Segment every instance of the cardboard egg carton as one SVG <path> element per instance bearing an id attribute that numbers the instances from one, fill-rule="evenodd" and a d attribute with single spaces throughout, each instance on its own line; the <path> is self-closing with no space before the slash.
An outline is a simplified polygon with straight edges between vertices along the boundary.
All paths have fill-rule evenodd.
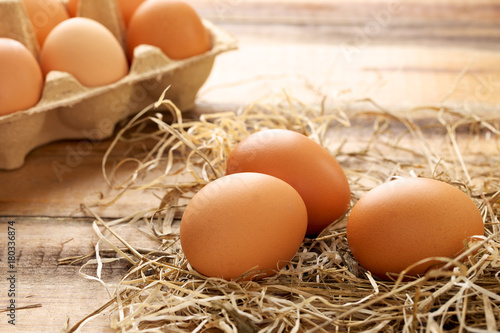
<path id="1" fill-rule="evenodd" d="M 203 54 L 182 60 L 171 60 L 158 48 L 146 45 L 140 45 L 135 49 L 134 58 L 127 76 L 114 83 L 105 86 L 88 88 L 82 85 L 69 73 L 53 71 L 47 75 L 41 99 L 35 107 L 0 117 L 0 169 L 9 170 L 21 167 L 24 163 L 26 155 L 35 148 L 50 142 L 66 139 L 102 140 L 111 136 L 115 125 L 121 120 L 140 111 L 157 100 L 168 86 L 169 88 L 165 96 L 178 106 L 180 110 L 184 111 L 192 108 L 198 91 L 209 76 L 216 56 L 221 53 L 237 48 L 237 42 L 232 36 L 205 20 L 205 27 L 211 36 L 212 46 L 211 50 Z M 21 41 L 38 58 L 39 49 L 34 32 L 22 0 L 0 0 L 0 37 L 8 37 Z M 106 26 L 119 40 L 125 46 L 124 23 L 115 0 L 80 0 L 78 15 L 94 19 Z"/>

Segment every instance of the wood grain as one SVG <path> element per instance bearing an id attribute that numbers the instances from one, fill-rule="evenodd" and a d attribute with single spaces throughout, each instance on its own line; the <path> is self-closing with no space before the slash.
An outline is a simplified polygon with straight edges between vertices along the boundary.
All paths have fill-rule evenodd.
<path id="1" fill-rule="evenodd" d="M 376 42 L 403 44 L 414 43 L 421 45 L 431 45 L 444 46 L 457 45 L 498 49 L 500 7 L 494 0 L 479 1 L 463 0 L 459 1 L 445 0 L 434 1 L 396 0 L 389 1 L 375 0 L 348 1 L 338 0 L 331 1 L 323 0 L 315 0 L 305 3 L 299 0 L 288 1 L 282 0 L 269 1 L 259 0 L 254 1 L 228 0 L 209 1 L 205 0 L 190 0 L 194 7 L 205 17 L 222 24 L 231 23 L 242 25 L 261 26 L 282 24 L 297 27 L 303 31 L 311 32 L 320 25 L 329 41 L 357 39 L 360 34 L 366 35 Z"/>
<path id="2" fill-rule="evenodd" d="M 332 107 L 339 103 L 346 107 L 346 112 L 357 111 L 356 107 L 349 107 L 355 99 L 369 97 L 384 106 L 403 113 L 418 105 L 452 106 L 465 113 L 472 111 L 499 120 L 500 83 L 500 7 L 496 1 L 451 0 L 399 1 L 285 0 L 266 1 L 262 0 L 190 0 L 198 12 L 239 38 L 240 49 L 217 57 L 212 74 L 200 92 L 195 111 L 185 116 L 236 109 L 271 94 L 280 94 L 284 90 L 305 102 L 318 103 L 326 95 L 326 107 Z M 106 290 L 98 283 L 79 277 L 79 266 L 57 266 L 58 259 L 92 251 L 97 239 L 92 230 L 90 214 L 80 211 L 80 204 L 98 193 L 108 194 L 111 190 L 102 175 L 101 160 L 111 141 L 93 142 L 77 141 L 56 142 L 39 148 L 30 153 L 23 168 L 12 171 L 0 171 L 0 305 L 7 303 L 5 270 L 6 266 L 6 221 L 15 220 L 18 234 L 18 304 L 22 306 L 37 305 L 31 309 L 19 310 L 14 332 L 58 332 L 65 326 L 67 321 L 72 325 L 108 300 Z M 157 205 L 159 201 L 153 193 L 136 193 L 124 198 L 115 205 L 97 211 L 103 217 L 119 217 L 143 208 Z M 498 142 L 479 135 L 475 141 L 459 140 L 474 158 L 500 164 Z M 82 332 L 110 332 L 108 316 L 103 315 L 84 326 Z M 119 279 L 127 270 L 128 265 L 119 262 L 104 268 L 103 277 L 107 280 Z M 343 130 L 343 135 L 362 141 L 372 129 L 370 121 L 365 125 Z M 141 246 L 154 247 L 155 243 L 133 228 L 125 232 L 127 239 Z M 119 161 L 131 147 L 123 143 L 110 155 L 111 164 Z M 0 332 L 13 332 L 1 313 Z"/>
<path id="3" fill-rule="evenodd" d="M 5 233 L 8 221 L 15 221 L 17 262 L 16 285 L 16 299 L 17 307 L 36 306 L 35 308 L 17 310 L 15 327 L 8 325 L 3 312 L 0 324 L 0 332 L 61 332 L 68 321 L 71 326 L 107 301 L 108 295 L 103 286 L 97 282 L 82 278 L 79 274 L 80 266 L 74 265 L 58 266 L 58 259 L 93 252 L 97 239 L 92 230 L 91 221 L 87 219 L 49 218 L 1 217 L 0 222 L 2 237 L 0 244 L 5 244 Z M 4 305 L 9 302 L 6 276 L 7 266 L 5 258 L 7 257 L 6 247 L 2 245 L 0 249 L 0 270 L 2 271 L 0 285 L 0 304 Z M 127 267 L 124 263 L 118 262 L 111 265 L 106 265 L 102 271 L 102 278 L 107 282 L 115 282 L 126 273 Z M 83 332 L 110 332 L 108 318 L 102 314 Z M 139 233 L 128 233 L 129 241 L 141 245 L 151 245 Z M 96 277 L 95 265 L 82 271 Z"/>
<path id="4" fill-rule="evenodd" d="M 77 141 L 60 141 L 37 149 L 28 155 L 25 166 L 17 170 L 0 172 L 0 182 L 2 186 L 0 193 L 0 210 L 4 215 L 17 216 L 42 216 L 61 217 L 70 216 L 75 217 L 82 216 L 81 203 L 90 203 L 101 195 L 107 196 L 112 190 L 105 180 L 102 173 L 101 164 L 104 154 L 111 141 L 94 142 L 75 140 Z M 105 217 L 116 217 L 125 215 L 138 207 L 150 204 L 150 200 L 157 200 L 151 195 L 137 194 L 127 199 L 135 204 L 130 208 L 128 202 L 120 202 L 109 210 L 102 209 L 97 212 Z M 111 157 L 110 165 L 117 161 L 127 148 L 122 145 L 118 151 L 117 155 Z"/>

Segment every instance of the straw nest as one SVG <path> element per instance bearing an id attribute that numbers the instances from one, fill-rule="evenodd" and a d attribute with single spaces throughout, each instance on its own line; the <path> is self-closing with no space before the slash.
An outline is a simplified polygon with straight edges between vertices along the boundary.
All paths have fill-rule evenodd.
<path id="1" fill-rule="evenodd" d="M 183 119 L 183 115 L 171 102 L 163 99 L 141 112 L 120 129 L 103 160 L 103 175 L 115 194 L 92 205 L 112 205 L 132 191 L 153 191 L 161 200 L 159 205 L 116 220 L 104 220 L 95 213 L 89 202 L 83 208 L 95 215 L 94 230 L 99 238 L 95 253 L 61 259 L 61 264 L 82 264 L 82 276 L 101 282 L 110 292 L 110 301 L 67 330 L 71 333 L 100 313 L 109 313 L 111 327 L 122 332 L 375 332 L 497 332 L 500 328 L 500 175 L 500 126 L 499 118 L 481 117 L 467 109 L 438 107 L 422 107 L 395 114 L 368 100 L 351 101 L 348 107 L 327 106 L 326 100 L 311 107 L 285 94 L 270 97 L 233 112 L 206 114 L 194 120 Z M 224 174 L 226 158 L 233 147 L 248 134 L 266 128 L 288 128 L 305 134 L 328 149 L 343 167 L 351 185 L 353 205 L 366 191 L 397 176 L 430 177 L 445 181 L 463 190 L 473 199 L 483 216 L 485 225 L 484 238 L 469 244 L 469 249 L 459 260 L 443 259 L 446 265 L 419 278 L 378 281 L 355 262 L 348 248 L 345 229 L 347 215 L 336 221 L 315 239 L 305 239 L 295 258 L 275 275 L 258 282 L 235 282 L 201 276 L 186 261 L 178 240 L 178 223 L 186 202 L 207 183 Z M 117 226 L 129 223 L 146 226 L 160 246 L 154 249 L 135 248 L 120 235 Z M 117 284 L 101 280 L 102 267 L 116 261 L 128 261 L 129 269 Z M 120 140 L 144 149 L 133 149 L 119 164 L 109 165 L 108 157 Z M 125 180 L 117 181 L 115 176 L 124 164 L 136 164 Z M 93 276 L 83 272 L 90 267 L 95 270 Z"/>

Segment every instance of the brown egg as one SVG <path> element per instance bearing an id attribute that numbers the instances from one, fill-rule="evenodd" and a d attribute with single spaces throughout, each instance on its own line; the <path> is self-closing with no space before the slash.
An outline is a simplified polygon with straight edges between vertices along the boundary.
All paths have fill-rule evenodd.
<path id="1" fill-rule="evenodd" d="M 295 188 L 306 204 L 308 215 L 308 222 L 307 235 L 317 235 L 326 227 L 341 216 L 348 210 L 350 203 L 350 187 L 343 170 L 334 157 L 324 148 L 314 141 L 299 133 L 290 130 L 272 129 L 257 132 L 249 136 L 239 143 L 230 154 L 227 161 L 226 173 L 231 174 L 242 172 L 258 172 L 268 174 L 284 180 Z"/>
<path id="2" fill-rule="evenodd" d="M 70 16 L 72 17 L 76 17 L 77 15 L 79 0 L 68 0 L 67 5 L 66 3 L 67 10 Z"/>
<path id="3" fill-rule="evenodd" d="M 207 276 L 228 279 L 238 279 L 243 273 L 252 272 L 243 279 L 256 279 L 270 275 L 294 257 L 303 240 L 307 224 L 307 215 L 305 206 L 299 194 L 289 185 L 281 180 L 271 176 L 257 173 L 241 173 L 220 178 L 208 184 L 191 199 L 186 208 L 180 224 L 180 239 L 182 248 L 189 263 L 199 272 Z"/>
<path id="4" fill-rule="evenodd" d="M 139 6 L 141 4 L 147 0 L 117 0 L 120 11 L 124 20 L 125 26 L 128 26 L 131 17 L 135 11 Z M 69 13 L 73 17 L 77 16 L 78 5 L 80 0 L 69 0 L 67 4 L 67 8 Z"/>
<path id="5" fill-rule="evenodd" d="M 129 23 L 132 16 L 140 5 L 147 0 L 118 0 L 118 4 L 125 24 L 127 27 Z"/>
<path id="6" fill-rule="evenodd" d="M 171 59 L 183 59 L 207 52 L 211 47 L 209 36 L 200 18 L 194 9 L 186 3 L 182 1 L 162 0 L 148 0 L 139 6 L 130 20 L 127 35 L 127 47 L 129 59 L 132 59 L 134 50 L 138 45 L 145 44 L 155 46 L 159 48 Z"/>
<path id="7" fill-rule="evenodd" d="M 0 116 L 27 109 L 37 104 L 41 96 L 44 82 L 42 72 L 37 61 L 32 53 L 21 43 L 15 40 L 6 38 L 0 38 Z"/>
<path id="8" fill-rule="evenodd" d="M 48 35 L 40 54 L 40 62 L 42 70 L 46 76 L 51 71 L 59 71 L 71 73 L 82 85 L 90 87 L 101 86 L 114 83 L 128 74 L 128 63 L 124 52 L 119 42 L 111 32 L 101 24 L 91 19 L 78 17 L 69 19 L 56 26 Z"/>
<path id="9" fill-rule="evenodd" d="M 347 238 L 350 250 L 359 264 L 380 278 L 388 278 L 386 273 L 398 274 L 414 263 L 427 258 L 436 257 L 452 258 L 464 250 L 464 241 L 475 235 L 483 235 L 484 229 L 482 217 L 473 201 L 463 192 L 451 185 L 437 180 L 422 178 L 404 178 L 388 182 L 373 189 L 364 195 L 354 206 L 348 219 L 347 228 Z M 436 261 L 421 263 L 409 271 L 407 275 L 419 275 L 424 273 L 432 266 L 437 265 Z"/>
<path id="10" fill-rule="evenodd" d="M 42 46 L 47 36 L 53 28 L 63 21 L 69 19 L 69 15 L 63 3 L 58 0 L 23 0 L 35 32 L 39 45 Z"/>

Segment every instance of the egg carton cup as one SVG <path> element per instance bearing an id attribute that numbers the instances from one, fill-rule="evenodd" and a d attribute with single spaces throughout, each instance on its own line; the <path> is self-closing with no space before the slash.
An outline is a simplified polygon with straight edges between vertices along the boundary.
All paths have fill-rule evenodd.
<path id="1" fill-rule="evenodd" d="M 208 52 L 182 60 L 171 60 L 158 48 L 147 45 L 140 45 L 134 51 L 134 57 L 127 76 L 112 84 L 91 88 L 83 86 L 70 73 L 54 71 L 48 72 L 40 101 L 32 108 L 0 117 L 0 170 L 13 170 L 22 166 L 28 153 L 35 148 L 54 141 L 68 139 L 102 140 L 112 136 L 116 123 L 140 111 L 158 100 L 167 87 L 165 98 L 170 99 L 182 112 L 193 108 L 197 93 L 210 74 L 216 56 L 224 52 L 238 48 L 236 38 L 206 20 L 202 20 L 211 37 L 212 47 Z M 0 0 L 0 37 L 9 37 L 22 41 L 37 57 L 39 49 L 31 24 L 21 0 Z M 94 18 L 106 26 L 115 34 L 124 45 L 123 22 L 119 14 L 115 0 L 81 0 L 78 16 Z"/>

